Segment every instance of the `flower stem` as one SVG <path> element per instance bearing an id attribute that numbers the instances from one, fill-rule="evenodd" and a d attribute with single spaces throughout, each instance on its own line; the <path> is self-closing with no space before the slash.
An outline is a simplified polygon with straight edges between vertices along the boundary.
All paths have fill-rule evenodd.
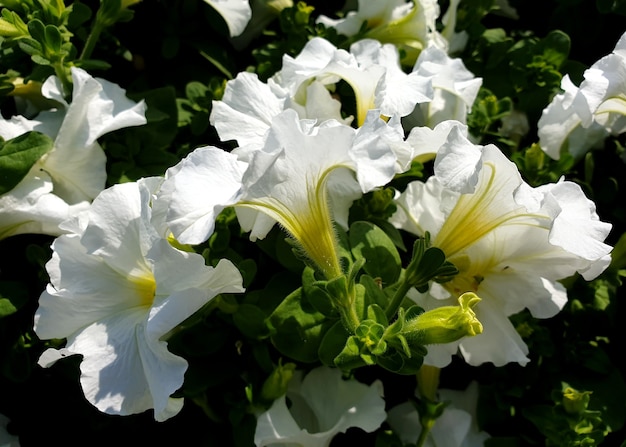
<path id="1" fill-rule="evenodd" d="M 400 283 L 398 287 L 395 291 L 386 309 L 386 317 L 390 320 L 395 316 L 411 286 L 411 285 L 404 274 L 400 279 Z"/>
<path id="2" fill-rule="evenodd" d="M 91 56 L 98 40 L 102 32 L 106 27 L 104 23 L 99 19 L 99 15 L 97 15 L 90 33 L 88 37 L 84 47 L 79 58 L 81 60 L 89 59 Z"/>

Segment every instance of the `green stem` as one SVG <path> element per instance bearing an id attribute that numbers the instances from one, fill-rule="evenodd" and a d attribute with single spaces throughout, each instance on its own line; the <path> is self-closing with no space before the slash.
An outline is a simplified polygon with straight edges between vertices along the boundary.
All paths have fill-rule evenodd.
<path id="1" fill-rule="evenodd" d="M 89 59 L 91 56 L 98 40 L 102 32 L 107 26 L 99 19 L 100 14 L 97 14 L 92 28 L 84 47 L 78 60 L 82 60 Z"/>
<path id="2" fill-rule="evenodd" d="M 386 316 L 390 321 L 396 314 L 408 292 L 412 286 L 407 280 L 404 274 L 400 280 L 400 285 L 396 290 L 389 304 L 386 309 Z"/>
<path id="3" fill-rule="evenodd" d="M 69 99 L 72 93 L 73 88 L 73 84 L 72 80 L 68 75 L 65 65 L 62 60 L 54 63 L 53 65 L 56 75 L 62 83 L 64 96 L 67 99 Z"/>
<path id="4" fill-rule="evenodd" d="M 426 420 L 421 420 L 422 426 L 422 430 L 418 439 L 416 443 L 416 447 L 423 447 L 430 432 L 434 424 L 434 420 L 429 418 Z"/>

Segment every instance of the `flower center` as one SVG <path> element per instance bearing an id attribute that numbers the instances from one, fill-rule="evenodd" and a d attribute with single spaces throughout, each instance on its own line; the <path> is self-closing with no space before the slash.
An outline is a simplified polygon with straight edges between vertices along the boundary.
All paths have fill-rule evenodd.
<path id="1" fill-rule="evenodd" d="M 152 272 L 146 272 L 138 276 L 131 276 L 127 279 L 134 285 L 136 295 L 139 299 L 139 305 L 148 307 L 152 306 L 156 292 L 156 281 Z"/>

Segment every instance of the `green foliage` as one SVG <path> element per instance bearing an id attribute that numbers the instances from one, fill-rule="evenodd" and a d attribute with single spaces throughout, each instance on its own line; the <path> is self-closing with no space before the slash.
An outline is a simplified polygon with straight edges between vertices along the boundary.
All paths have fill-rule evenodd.
<path id="1" fill-rule="evenodd" d="M 208 266 L 225 257 L 233 261 L 244 277 L 245 295 L 221 295 L 170 334 L 167 349 L 189 361 L 184 384 L 175 395 L 187 398 L 181 417 L 159 425 L 148 414 L 117 418 L 104 416 L 86 403 L 78 383 L 80 356 L 68 357 L 45 371 L 35 364 L 44 348 L 64 346 L 65 340 L 39 341 L 31 329 L 38 298 L 48 281 L 45 265 L 51 257 L 51 238 L 27 234 L 0 241 L 0 413 L 8 415 L 27 446 L 62 440 L 69 445 L 84 441 L 83 428 L 101 444 L 112 444 L 131 432 L 142 432 L 146 444 L 180 444 L 181 434 L 204 446 L 248 446 L 254 435 L 255 415 L 284 393 L 295 370 L 326 364 L 360 377 L 382 379 L 389 406 L 406 400 L 415 390 L 398 379 L 398 373 L 409 379 L 420 369 L 426 350 L 424 333 L 414 327 L 432 316 L 406 298 L 410 288 L 425 292 L 433 282 L 445 283 L 458 273 L 442 251 L 430 245 L 428 237 L 416 240 L 387 222 L 396 209 L 392 197 L 413 180 L 426 180 L 432 173 L 432 163 L 413 161 L 411 169 L 396 176 L 387 187 L 371 191 L 355 202 L 350 211 L 348 231 L 337 230 L 343 276 L 321 279 L 276 227 L 263 241 L 250 242 L 239 226 L 232 208 L 220 213 L 213 236 L 200 246 L 174 245 L 183 250 L 202 254 Z M 455 30 L 468 32 L 467 48 L 457 56 L 484 82 L 467 121 L 471 136 L 480 144 L 495 143 L 517 164 L 525 180 L 535 187 L 564 178 L 575 181 L 596 204 L 600 219 L 614 223 L 608 242 L 615 246 L 608 270 L 591 283 L 576 276 L 562 280 L 569 301 L 555 317 L 539 320 L 526 310 L 509 319 L 529 349 L 529 364 L 470 367 L 456 357 L 442 372 L 441 387 L 460 389 L 473 379 L 481 384 L 477 423 L 492 436 L 485 446 L 605 446 L 622 444 L 625 430 L 626 372 L 619 361 L 626 348 L 620 322 L 624 320 L 623 283 L 626 272 L 626 207 L 624 201 L 624 137 L 611 137 L 579 161 L 566 154 L 552 161 L 537 144 L 535 124 L 567 73 L 578 84 L 587 65 L 610 51 L 626 13 L 626 0 L 511 2 L 521 17 L 515 20 L 498 15 L 496 0 L 462 0 Z M 229 39 L 220 15 L 197 0 L 130 3 L 117 0 L 66 2 L 58 0 L 0 1 L 0 91 L 4 119 L 14 112 L 12 101 L 23 81 L 42 81 L 55 73 L 71 97 L 70 67 L 79 66 L 124 86 L 133 100 L 146 100 L 148 125 L 117 130 L 98 139 L 107 154 L 107 185 L 162 174 L 199 145 L 215 145 L 230 150 L 236 144 L 220 141 L 209 120 L 213 101 L 222 98 L 226 81 L 245 69 L 266 80 L 281 67 L 284 54 L 295 56 L 312 37 L 322 36 L 343 49 L 353 40 L 315 23 L 318 14 L 338 14 L 336 2 L 295 2 L 244 48 Z M 0 195 L 11 191 L 54 144 L 47 136 L 34 132 L 0 143 Z M 363 446 L 406 447 L 387 425 L 372 433 L 348 432 L 340 442 L 360 438 Z M 515 113 L 524 112 L 531 127 L 525 135 L 504 134 L 504 123 Z M 354 91 L 342 81 L 332 93 L 342 98 L 344 115 L 354 113 Z M 428 401 L 419 399 L 420 415 L 429 414 Z"/>
<path id="2" fill-rule="evenodd" d="M 510 36 L 503 28 L 485 29 L 477 39 L 476 44 L 464 60 L 469 70 L 484 79 L 484 86 L 497 98 L 510 98 L 516 109 L 523 110 L 528 116 L 530 122 L 536 122 L 546 104 L 559 89 L 562 76 L 560 70 L 567 60 L 570 47 L 570 38 L 565 34 L 557 30 L 551 31 L 545 38 L 539 38 L 529 33 L 524 33 L 518 36 Z M 484 105 L 487 109 L 487 117 L 495 115 L 489 111 L 493 106 Z M 484 118 L 474 125 L 482 125 Z M 505 110 L 511 106 L 506 106 L 501 110 Z M 481 111 L 479 117 L 485 113 Z"/>
<path id="3" fill-rule="evenodd" d="M 592 393 L 588 391 L 578 391 L 563 382 L 561 390 L 553 392 L 552 397 L 554 401 L 554 407 L 546 406 L 529 407 L 524 409 L 524 415 L 533 422 L 546 437 L 546 446 L 554 446 L 572 447 L 579 446 L 594 446 L 599 445 L 609 431 L 601 416 L 601 412 L 589 410 L 588 408 Z"/>

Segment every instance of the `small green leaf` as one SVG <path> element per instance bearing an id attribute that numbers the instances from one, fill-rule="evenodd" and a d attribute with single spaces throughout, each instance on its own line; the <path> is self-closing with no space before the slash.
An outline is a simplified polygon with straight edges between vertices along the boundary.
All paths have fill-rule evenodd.
<path id="1" fill-rule="evenodd" d="M 0 142 L 0 195 L 10 191 L 23 179 L 33 166 L 42 156 L 53 148 L 53 141 L 49 137 L 38 132 L 29 132 L 5 142 Z"/>
<path id="2" fill-rule="evenodd" d="M 47 46 L 51 53 L 56 54 L 61 53 L 63 39 L 59 30 L 56 26 L 52 25 L 46 25 L 44 30 L 45 34 L 45 41 Z"/>
<path id="3" fill-rule="evenodd" d="M 365 258 L 366 262 L 363 268 L 370 276 L 381 279 L 384 285 L 390 285 L 397 281 L 400 275 L 401 269 L 401 262 L 399 254 L 393 242 L 385 232 L 375 225 L 369 222 L 360 221 L 352 224 L 350 228 L 349 235 L 350 244 L 352 248 L 352 253 L 355 258 Z"/>
<path id="4" fill-rule="evenodd" d="M 21 50 L 32 57 L 32 56 L 37 55 L 41 56 L 43 52 L 43 48 L 41 44 L 37 41 L 31 38 L 26 37 L 19 40 L 18 44 Z"/>

